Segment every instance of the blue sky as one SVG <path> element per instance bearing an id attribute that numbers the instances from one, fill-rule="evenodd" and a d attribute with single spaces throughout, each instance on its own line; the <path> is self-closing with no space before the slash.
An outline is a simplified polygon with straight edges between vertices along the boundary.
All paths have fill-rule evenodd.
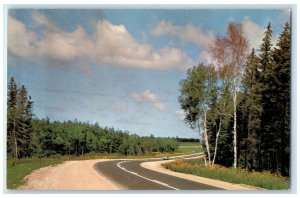
<path id="1" fill-rule="evenodd" d="M 31 10 L 27 9 L 11 9 L 8 14 L 8 74 L 8 78 L 13 76 L 19 84 L 25 84 L 34 102 L 34 114 L 41 119 L 47 116 L 53 120 L 72 120 L 76 118 L 81 121 L 97 122 L 102 126 L 110 126 L 141 135 L 192 137 L 198 137 L 182 119 L 184 115 L 178 103 L 179 89 L 179 81 L 185 78 L 187 68 L 201 62 L 207 63 L 212 62 L 207 48 L 216 36 L 225 35 L 227 23 L 231 21 L 242 23 L 251 47 L 257 48 L 262 38 L 264 30 L 270 20 L 273 31 L 274 43 L 282 30 L 283 24 L 289 20 L 289 10 L 150 10 L 140 10 L 112 9 L 108 10 L 44 9 Z"/>

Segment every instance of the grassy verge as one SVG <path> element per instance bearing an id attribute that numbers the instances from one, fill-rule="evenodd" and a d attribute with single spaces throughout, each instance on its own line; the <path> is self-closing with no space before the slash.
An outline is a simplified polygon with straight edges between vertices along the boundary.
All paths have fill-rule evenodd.
<path id="1" fill-rule="evenodd" d="M 205 166 L 202 159 L 194 159 L 190 160 L 179 160 L 168 163 L 163 164 L 164 167 L 173 171 L 178 172 L 186 173 L 203 177 L 239 184 L 245 184 L 272 190 L 280 190 L 289 188 L 289 182 L 288 178 L 275 174 L 271 174 L 270 172 L 249 172 L 244 169 L 240 169 L 228 168 L 221 166 L 217 165 L 206 167 Z"/>
<path id="2" fill-rule="evenodd" d="M 64 161 L 73 160 L 78 160 L 101 159 L 132 159 L 155 158 L 160 158 L 166 156 L 174 156 L 188 154 L 190 153 L 178 152 L 172 153 L 153 153 L 148 155 L 134 156 L 127 156 L 116 154 L 101 154 L 103 155 L 95 154 L 88 154 L 80 156 L 54 156 L 50 158 L 39 158 L 17 159 L 19 160 L 13 159 L 7 159 L 7 189 L 15 189 L 24 184 L 24 177 L 29 174 L 34 170 L 44 167 L 61 163 Z"/>
<path id="3" fill-rule="evenodd" d="M 15 189 L 25 183 L 24 178 L 24 177 L 29 174 L 34 170 L 38 169 L 45 166 L 54 165 L 62 162 L 64 160 L 59 159 L 47 158 L 43 159 L 35 158 L 31 158 L 27 159 L 19 159 L 17 160 L 13 159 L 7 160 L 7 188 L 10 189 Z"/>

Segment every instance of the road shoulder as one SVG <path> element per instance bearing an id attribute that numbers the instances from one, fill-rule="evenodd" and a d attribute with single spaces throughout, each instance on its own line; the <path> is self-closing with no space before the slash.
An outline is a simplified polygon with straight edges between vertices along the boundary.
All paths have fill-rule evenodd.
<path id="1" fill-rule="evenodd" d="M 169 160 L 167 161 L 162 161 L 148 162 L 144 162 L 140 164 L 143 167 L 147 169 L 170 175 L 186 179 L 205 184 L 213 186 L 227 190 L 264 190 L 261 188 L 242 184 L 234 184 L 217 180 L 213 179 L 206 178 L 189 174 L 174 172 L 169 170 L 162 167 L 161 164 L 170 162 L 175 160 Z"/>
<path id="2" fill-rule="evenodd" d="M 62 164 L 55 166 L 50 166 L 38 169 L 34 171 L 30 174 L 25 177 L 26 184 L 18 188 L 18 190 L 125 190 L 125 188 L 115 183 L 104 176 L 100 174 L 94 170 L 93 166 L 96 162 L 107 161 L 106 159 L 101 159 L 97 160 L 89 160 L 71 161 L 67 161 Z"/>

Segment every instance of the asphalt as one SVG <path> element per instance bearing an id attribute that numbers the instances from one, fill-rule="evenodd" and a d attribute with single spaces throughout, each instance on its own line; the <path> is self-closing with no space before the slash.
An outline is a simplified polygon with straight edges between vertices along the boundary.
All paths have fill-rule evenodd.
<path id="1" fill-rule="evenodd" d="M 114 182 L 125 187 L 130 190 L 222 190 L 218 188 L 204 184 L 181 178 L 161 173 L 144 168 L 139 165 L 144 162 L 155 161 L 161 160 L 160 158 L 155 160 L 119 160 L 99 162 L 94 165 L 95 170 L 109 178 Z M 171 158 L 175 159 L 195 157 L 195 154 L 185 157 Z"/>

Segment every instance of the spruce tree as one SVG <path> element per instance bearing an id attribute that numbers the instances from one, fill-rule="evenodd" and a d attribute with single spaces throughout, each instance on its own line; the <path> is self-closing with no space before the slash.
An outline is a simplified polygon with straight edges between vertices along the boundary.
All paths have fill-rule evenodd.
<path id="1" fill-rule="evenodd" d="M 260 148 L 262 143 L 260 138 L 261 136 L 261 125 L 262 113 L 263 109 L 262 104 L 264 86 L 262 80 L 263 71 L 259 64 L 259 58 L 255 55 L 255 51 L 253 48 L 251 54 L 247 58 L 245 69 L 245 73 L 244 74 L 242 84 L 243 82 L 243 87 L 245 102 L 245 110 L 247 113 L 247 132 L 246 139 L 245 143 L 248 151 L 246 151 L 247 157 L 245 167 L 252 169 L 259 169 Z"/>
<path id="2" fill-rule="evenodd" d="M 259 170 L 271 170 L 271 165 L 272 157 L 274 153 L 274 147 L 272 146 L 274 138 L 274 127 L 273 123 L 274 115 L 278 112 L 273 108 L 272 99 L 273 95 L 272 90 L 274 89 L 273 78 L 275 72 L 274 69 L 274 65 L 272 59 L 272 43 L 271 45 L 272 32 L 270 23 L 269 23 L 265 32 L 262 44 L 260 46 L 259 63 L 260 61 L 259 69 L 261 69 L 262 75 L 262 81 L 263 85 L 262 92 L 262 103 L 263 107 L 261 125 L 261 132 L 258 138 L 261 143 L 259 147 L 259 158 L 258 156 L 259 162 Z"/>
<path id="3" fill-rule="evenodd" d="M 32 130 L 33 132 L 32 125 L 32 115 L 33 117 L 32 108 L 33 102 L 31 101 L 31 97 L 27 95 L 27 90 L 24 85 L 18 88 L 13 77 L 8 84 L 7 105 L 7 154 L 15 156 L 16 158 L 27 157 L 31 156 L 31 150 Z"/>
<path id="4" fill-rule="evenodd" d="M 17 107 L 18 127 L 18 139 L 19 143 L 20 157 L 29 157 L 30 155 L 30 151 L 32 127 L 32 103 L 31 99 L 28 95 L 27 90 L 23 84 L 19 89 L 18 94 L 17 103 Z"/>
<path id="5" fill-rule="evenodd" d="M 18 147 L 16 139 L 16 117 L 17 97 L 17 86 L 15 82 L 13 77 L 11 77 L 9 83 L 8 82 L 7 102 L 7 154 L 10 155 L 15 155 L 16 158 L 18 154 Z"/>
<path id="6" fill-rule="evenodd" d="M 275 89 L 273 90 L 276 97 L 274 103 L 274 107 L 279 110 L 279 114 L 276 115 L 278 119 L 276 119 L 279 131 L 277 135 L 277 144 L 279 148 L 277 156 L 279 159 L 277 167 L 280 171 L 282 175 L 289 175 L 290 147 L 290 88 L 291 78 L 290 74 L 291 60 L 291 35 L 289 23 L 285 23 L 284 30 L 280 36 L 276 46 L 273 51 L 274 69 L 276 70 L 276 74 L 274 78 Z"/>

